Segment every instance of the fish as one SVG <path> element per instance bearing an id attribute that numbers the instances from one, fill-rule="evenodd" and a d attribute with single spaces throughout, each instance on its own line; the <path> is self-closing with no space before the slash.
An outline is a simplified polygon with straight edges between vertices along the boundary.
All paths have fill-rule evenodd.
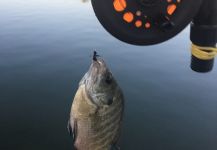
<path id="1" fill-rule="evenodd" d="M 93 60 L 88 71 L 84 76 L 79 83 L 79 85 L 72 104 L 69 121 L 68 122 L 68 129 L 71 136 L 72 134 L 74 148 L 77 150 L 104 150 L 119 149 L 118 143 L 120 138 L 123 119 L 124 107 L 124 96 L 122 91 L 114 77 L 103 59 L 94 52 Z"/>

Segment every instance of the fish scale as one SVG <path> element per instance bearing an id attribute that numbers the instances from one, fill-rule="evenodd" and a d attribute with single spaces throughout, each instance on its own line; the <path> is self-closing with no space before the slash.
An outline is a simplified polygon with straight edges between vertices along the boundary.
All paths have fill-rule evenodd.
<path id="1" fill-rule="evenodd" d="M 117 133 L 120 127 L 119 126 L 119 125 L 121 121 L 123 108 L 121 107 L 122 103 L 122 101 L 115 100 L 113 104 L 110 106 L 106 108 L 101 108 L 97 111 L 103 111 L 104 113 L 100 115 L 92 116 L 89 119 L 89 121 L 83 122 L 81 123 L 82 129 L 83 130 L 87 130 L 86 136 L 83 144 L 86 144 L 87 141 L 89 141 L 87 145 L 88 148 L 89 146 L 89 150 L 94 150 L 98 149 L 100 150 L 104 150 L 105 149 L 101 146 L 103 145 L 109 149 L 108 144 L 113 142 L 115 139 L 116 131 Z M 79 120 L 87 118 L 87 115 L 80 113 L 78 117 L 74 117 L 77 118 Z M 73 106 L 74 108 L 78 108 L 76 107 L 79 106 L 79 104 L 75 102 Z M 89 102 L 85 103 L 90 106 L 92 106 L 88 104 L 90 101 L 90 100 L 88 100 Z M 87 100 L 87 98 L 85 95 L 83 98 L 86 97 Z M 99 149 L 99 147 L 103 148 L 101 149 Z M 86 90 L 84 89 L 79 89 L 82 90 Z M 95 124 L 98 123 L 99 121 L 99 124 Z M 84 104 L 83 107 L 85 107 Z M 102 138 L 105 137 L 107 138 Z"/>

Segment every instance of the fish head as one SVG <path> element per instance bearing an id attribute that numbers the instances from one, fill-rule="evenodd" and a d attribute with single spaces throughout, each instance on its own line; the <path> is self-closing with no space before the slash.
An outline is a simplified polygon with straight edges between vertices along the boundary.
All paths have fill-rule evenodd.
<path id="1" fill-rule="evenodd" d="M 93 60 L 88 72 L 85 75 L 81 81 L 80 84 L 84 84 L 85 86 L 86 91 L 91 101 L 98 106 L 107 105 L 111 105 L 113 102 L 113 98 L 115 94 L 115 91 L 117 87 L 117 84 L 111 72 L 102 58 L 98 58 L 95 60 Z"/>

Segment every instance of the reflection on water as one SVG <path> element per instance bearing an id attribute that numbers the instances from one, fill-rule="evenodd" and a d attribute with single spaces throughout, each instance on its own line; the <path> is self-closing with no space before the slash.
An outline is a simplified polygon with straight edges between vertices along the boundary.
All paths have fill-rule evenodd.
<path id="1" fill-rule="evenodd" d="M 159 45 L 144 47 L 132 46 L 119 41 L 106 32 L 98 22 L 89 3 L 82 3 L 78 0 L 9 0 L 5 1 L 0 0 L 0 99 L 0 114 L 1 122 L 0 126 L 1 150 L 19 149 L 23 150 L 54 149 L 71 149 L 72 141 L 68 135 L 66 127 L 72 99 L 80 79 L 89 67 L 92 52 L 94 48 L 101 54 L 108 64 L 123 90 L 126 98 L 124 125 L 121 140 L 121 146 L 123 150 L 145 149 L 150 150 L 217 150 L 217 92 L 216 68 L 210 74 L 199 74 L 190 70 L 189 33 L 188 28 L 177 37 L 165 43 Z"/>

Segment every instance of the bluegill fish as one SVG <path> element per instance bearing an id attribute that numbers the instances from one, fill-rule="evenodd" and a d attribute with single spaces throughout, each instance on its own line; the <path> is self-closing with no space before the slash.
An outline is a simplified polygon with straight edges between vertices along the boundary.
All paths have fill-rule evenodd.
<path id="1" fill-rule="evenodd" d="M 118 140 L 119 140 L 122 121 L 124 106 L 124 99 L 123 94 L 112 74 L 106 65 L 103 59 L 99 58 L 95 56 L 90 67 L 88 72 L 84 76 L 80 82 L 80 83 L 72 104 L 70 116 L 68 127 L 69 131 L 73 136 L 74 147 L 78 150 L 109 150 L 114 147 L 118 148 L 117 147 Z"/>

